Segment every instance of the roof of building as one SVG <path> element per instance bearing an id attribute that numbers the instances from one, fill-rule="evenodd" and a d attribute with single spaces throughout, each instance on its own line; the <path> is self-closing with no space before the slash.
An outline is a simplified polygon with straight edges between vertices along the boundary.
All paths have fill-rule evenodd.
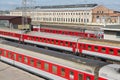
<path id="1" fill-rule="evenodd" d="M 35 8 L 47 9 L 58 8 L 78 8 L 82 7 L 80 8 L 89 7 L 94 7 L 98 5 L 99 4 L 78 4 L 74 5 L 59 5 L 47 6 L 36 6 Z"/>
<path id="2" fill-rule="evenodd" d="M 9 20 L 20 17 L 22 16 L 0 16 L 0 20 Z"/>
<path id="3" fill-rule="evenodd" d="M 57 9 L 62 10 L 90 10 L 99 5 L 95 4 L 78 4 L 76 5 L 63 5 L 49 6 L 36 6 L 36 9 L 41 10 L 51 10 L 49 11 L 54 10 L 59 10 Z"/>
<path id="4" fill-rule="evenodd" d="M 103 29 L 102 27 L 103 30 L 112 31 L 120 31 L 120 25 L 106 25 Z"/>
<path id="5" fill-rule="evenodd" d="M 7 20 L 12 23 L 15 24 L 22 24 L 22 16 L 0 16 L 0 20 Z M 27 17 L 27 23 L 30 24 L 31 22 L 31 18 Z"/>
<path id="6" fill-rule="evenodd" d="M 78 4 L 74 5 L 60 5 L 46 6 L 36 6 L 33 8 L 30 9 L 44 10 L 51 10 L 49 11 L 54 10 L 59 10 L 57 9 L 62 10 L 90 10 L 99 5 L 97 4 Z M 14 10 L 16 11 L 17 9 L 18 11 L 23 9 L 21 8 L 23 7 L 18 7 Z M 27 7 L 28 10 L 31 10 L 29 9 L 31 8 Z"/>

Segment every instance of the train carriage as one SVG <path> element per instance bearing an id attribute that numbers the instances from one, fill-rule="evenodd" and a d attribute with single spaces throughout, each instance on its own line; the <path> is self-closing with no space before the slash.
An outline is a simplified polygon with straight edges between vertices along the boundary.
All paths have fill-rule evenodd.
<path id="1" fill-rule="evenodd" d="M 119 80 L 120 78 L 119 74 L 120 76 L 119 68 L 120 70 L 120 65 L 116 64 L 110 64 L 98 61 L 87 59 L 79 57 L 66 54 L 58 55 L 62 53 L 60 53 L 53 51 L 42 49 L 39 48 L 26 45 L 19 44 L 11 42 L 6 41 L 2 41 L 0 44 L 0 60 L 4 61 L 8 63 L 24 69 L 35 74 L 44 76 L 44 77 L 48 79 L 61 80 Z"/>
<path id="2" fill-rule="evenodd" d="M 66 35 L 73 36 L 77 36 L 86 38 L 90 38 L 97 39 L 95 38 L 101 39 L 105 38 L 104 37 L 103 33 L 100 34 L 99 32 L 99 34 L 93 33 L 81 32 L 77 30 L 71 30 L 67 29 L 69 30 L 60 29 L 56 28 L 58 29 L 54 28 L 43 28 L 41 27 L 40 29 L 38 25 L 38 27 L 34 27 L 33 25 L 33 31 L 37 31 L 40 32 L 38 31 L 43 32 L 51 33 L 58 34 Z"/>
<path id="3" fill-rule="evenodd" d="M 104 40 L 90 39 L 86 39 L 78 37 L 67 36 L 63 35 L 59 35 L 47 33 L 41 32 L 36 32 L 32 31 L 27 33 L 24 33 L 24 31 L 17 30 L 19 31 L 13 29 L 13 30 L 6 29 L 4 30 L 5 29 L 0 29 L 1 33 L 0 31 L 0 37 L 2 37 L 12 39 L 14 40 L 15 39 L 22 42 L 29 43 L 33 44 L 38 45 L 46 46 L 51 48 L 58 49 L 66 51 L 73 52 L 73 54 L 80 54 L 93 56 L 102 58 L 106 58 L 110 60 L 120 61 L 120 42 L 108 41 Z"/>

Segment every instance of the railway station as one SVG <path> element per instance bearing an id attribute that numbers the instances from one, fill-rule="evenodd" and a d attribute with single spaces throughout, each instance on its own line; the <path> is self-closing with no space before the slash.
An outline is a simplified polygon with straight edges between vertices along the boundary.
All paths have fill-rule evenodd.
<path id="1" fill-rule="evenodd" d="M 0 70 L 0 80 L 119 80 L 120 78 L 120 10 L 110 8 L 103 4 L 97 3 L 87 3 L 85 0 L 85 3 L 54 5 L 50 5 L 52 4 L 44 6 L 34 4 L 35 0 L 21 0 L 21 6 L 15 6 L 14 9 L 8 11 L 0 11 L 5 13 L 0 13 Z M 75 0 L 72 1 L 76 2 Z M 69 1 L 70 2 L 73 0 Z M 15 3 L 10 3 L 13 4 Z"/>

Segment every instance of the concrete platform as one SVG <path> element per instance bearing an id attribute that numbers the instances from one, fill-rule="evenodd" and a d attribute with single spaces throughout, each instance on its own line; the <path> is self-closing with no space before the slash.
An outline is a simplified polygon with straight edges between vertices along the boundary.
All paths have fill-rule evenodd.
<path id="1" fill-rule="evenodd" d="M 0 62 L 0 80 L 44 80 L 44 79 L 37 76 L 33 75 L 29 73 L 19 69 L 9 65 L 2 62 Z"/>

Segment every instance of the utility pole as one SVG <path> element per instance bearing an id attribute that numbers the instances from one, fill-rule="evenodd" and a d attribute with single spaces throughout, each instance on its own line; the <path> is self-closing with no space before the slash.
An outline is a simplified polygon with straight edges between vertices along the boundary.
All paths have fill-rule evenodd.
<path id="1" fill-rule="evenodd" d="M 22 27 L 23 29 L 26 28 L 28 22 L 27 19 L 27 0 L 22 0 Z"/>

